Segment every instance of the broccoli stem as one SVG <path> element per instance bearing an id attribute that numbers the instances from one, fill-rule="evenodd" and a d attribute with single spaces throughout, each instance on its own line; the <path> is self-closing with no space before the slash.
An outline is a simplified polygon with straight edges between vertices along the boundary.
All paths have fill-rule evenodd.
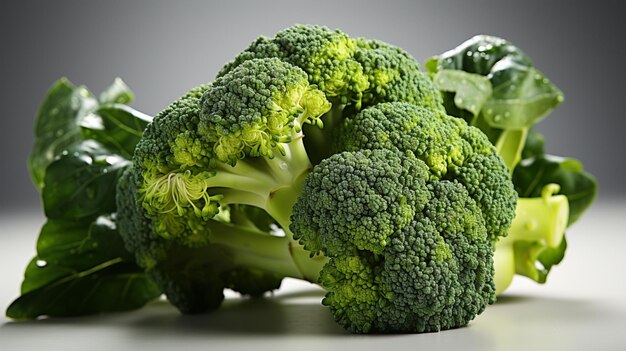
<path id="1" fill-rule="evenodd" d="M 274 236 L 252 228 L 214 221 L 210 223 L 211 229 L 211 243 L 224 246 L 231 255 L 233 262 L 236 266 L 259 269 L 276 274 L 282 277 L 290 277 L 317 283 L 320 271 L 327 261 L 326 257 L 320 256 L 311 257 L 309 252 L 293 242 L 288 236 Z"/>
<path id="2" fill-rule="evenodd" d="M 504 130 L 499 136 L 495 144 L 497 152 L 502 158 L 507 166 L 510 172 L 514 171 L 515 166 L 520 162 L 522 151 L 525 145 L 526 139 L 528 132 L 528 128 L 522 128 L 524 129 L 512 130 Z"/>
<path id="3" fill-rule="evenodd" d="M 278 153 L 272 158 L 263 157 L 253 158 L 252 157 L 239 160 L 235 166 L 220 165 L 215 176 L 207 179 L 207 184 L 213 188 L 219 188 L 218 193 L 224 196 L 221 204 L 245 204 L 262 208 L 275 218 L 281 225 L 287 222 L 291 212 L 285 206 L 292 206 L 300 193 L 302 188 L 303 177 L 310 172 L 312 166 L 308 158 L 301 134 L 294 134 L 292 141 L 285 145 L 285 155 Z M 297 193 L 290 197 L 288 193 Z"/>
<path id="4" fill-rule="evenodd" d="M 306 177 L 312 169 L 301 133 L 294 133 L 291 142 L 285 145 L 285 155 L 277 154 L 274 158 L 252 159 L 252 161 L 240 160 L 234 168 L 238 167 L 240 163 L 253 162 L 262 168 L 245 175 L 240 174 L 226 173 L 223 177 L 209 180 L 212 186 L 224 187 L 221 192 L 224 197 L 220 203 L 225 204 L 242 204 L 255 206 L 263 209 L 275 220 L 285 233 L 285 237 L 277 241 L 276 237 L 269 237 L 264 233 L 266 238 L 260 239 L 253 236 L 254 242 L 252 252 L 246 240 L 242 239 L 241 243 L 245 244 L 243 248 L 235 247 L 234 252 L 239 263 L 245 266 L 258 268 L 285 276 L 316 282 L 319 275 L 319 271 L 326 261 L 324 257 L 310 257 L 310 252 L 306 251 L 294 238 L 290 230 L 290 219 L 293 206 L 302 192 L 303 184 Z M 264 170 L 273 177 L 269 180 L 256 178 L 257 173 Z M 231 245 L 229 236 L 225 243 Z"/>
<path id="5" fill-rule="evenodd" d="M 499 240 L 496 244 L 494 256 L 495 272 L 496 294 L 503 292 L 510 284 L 515 274 L 529 275 L 534 268 L 535 263 L 531 256 L 531 252 L 527 247 L 541 248 L 546 247 L 557 248 L 563 239 L 569 215 L 568 198 L 564 195 L 555 195 L 560 187 L 556 184 L 548 184 L 543 188 L 541 197 L 533 198 L 520 198 L 517 204 L 516 213 L 507 236 Z M 523 250 L 515 249 L 523 246 Z"/>
<path id="6" fill-rule="evenodd" d="M 320 118 L 323 124 L 323 129 L 315 125 L 305 124 L 303 127 L 305 138 L 304 143 L 311 161 L 314 165 L 318 164 L 322 160 L 328 157 L 332 152 L 331 145 L 333 144 L 332 135 L 333 131 L 343 120 L 343 111 L 346 105 L 337 100 L 333 100 L 331 110 L 326 113 Z"/>
<path id="7" fill-rule="evenodd" d="M 511 240 L 544 241 L 549 247 L 557 247 L 563 238 L 569 214 L 568 198 L 564 195 L 555 195 L 559 190 L 558 184 L 548 184 L 543 188 L 541 197 L 533 198 L 519 198 L 516 210 L 516 215 L 512 223 L 508 236 L 503 239 L 503 241 Z"/>

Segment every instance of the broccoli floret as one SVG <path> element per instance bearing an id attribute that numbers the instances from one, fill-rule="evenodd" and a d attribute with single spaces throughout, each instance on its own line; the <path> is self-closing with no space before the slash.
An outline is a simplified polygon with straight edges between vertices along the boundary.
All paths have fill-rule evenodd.
<path id="1" fill-rule="evenodd" d="M 421 71 L 419 65 L 415 59 L 405 51 L 397 47 L 381 41 L 361 38 L 356 39 L 357 45 L 355 60 L 360 63 L 363 71 L 369 82 L 369 88 L 364 92 L 363 101 L 363 106 L 370 106 L 382 102 L 392 102 L 401 101 L 431 108 L 443 110 L 441 95 L 427 73 Z"/>
<path id="2" fill-rule="evenodd" d="M 410 152 L 403 154 L 389 150 L 381 149 L 339 153 L 321 162 L 306 179 L 302 196 L 294 206 L 291 229 L 295 237 L 308 249 L 322 252 L 330 259 L 320 272 L 320 283 L 328 292 L 322 303 L 329 306 L 337 322 L 351 332 L 415 332 L 436 331 L 465 325 L 495 299 L 493 277 L 493 242 L 489 235 L 482 211 L 463 185 L 457 181 L 433 179 L 429 174 L 427 165 Z"/>
<path id="3" fill-rule="evenodd" d="M 508 171 L 493 146 L 482 132 L 476 128 L 469 126 L 462 120 L 450 117 L 438 110 L 431 110 L 408 103 L 382 103 L 364 110 L 353 118 L 345 120 L 335 142 L 335 150 L 357 151 L 363 149 L 388 149 L 400 152 L 410 151 L 428 166 L 431 179 L 441 179 L 454 180 L 465 186 L 470 195 L 477 203 L 484 215 L 490 238 L 494 240 L 498 237 L 505 236 L 514 213 L 516 197 Z"/>
<path id="4" fill-rule="evenodd" d="M 416 60 L 400 48 L 378 41 L 359 38 L 351 38 L 343 32 L 316 25 L 295 25 L 277 33 L 273 38 L 260 37 L 221 70 L 217 77 L 223 76 L 250 59 L 274 57 L 299 67 L 307 73 L 310 84 L 317 86 L 332 104 L 332 109 L 319 118 L 319 124 L 315 126 L 310 125 L 304 126 L 305 139 L 304 143 L 310 159 L 314 165 L 332 154 L 327 146 L 331 141 L 334 129 L 346 118 L 350 118 L 363 108 L 382 102 L 404 101 L 436 109 L 443 110 L 441 95 L 427 75 L 421 71 Z"/>
<path id="5" fill-rule="evenodd" d="M 267 216 L 288 229 L 290 209 L 298 194 L 303 180 L 312 167 L 302 143 L 302 124 L 308 123 L 316 124 L 319 117 L 331 107 L 324 94 L 308 83 L 307 75 L 300 69 L 275 58 L 248 60 L 209 86 L 200 87 L 187 94 L 160 113 L 149 126 L 137 147 L 133 161 L 134 166 L 119 184 L 121 197 L 117 200 L 121 209 L 120 228 L 130 250 L 135 253 L 141 266 L 150 272 L 171 301 L 184 312 L 200 312 L 216 308 L 223 298 L 222 290 L 226 287 L 248 294 L 256 295 L 278 287 L 282 278 L 266 270 L 236 264 L 237 255 L 215 243 L 223 233 L 240 231 L 273 238 L 262 224 Z M 228 210 L 233 205 L 231 223 L 220 223 L 221 213 Z M 246 210 L 244 206 L 256 206 L 262 213 Z"/>
<path id="6" fill-rule="evenodd" d="M 306 72 L 311 83 L 317 85 L 328 97 L 336 98 L 345 104 L 349 102 L 360 104 L 363 92 L 370 86 L 359 63 L 353 59 L 357 48 L 355 41 L 344 33 L 338 30 L 331 30 L 324 26 L 310 25 L 295 25 L 277 33 L 275 37 L 270 39 L 263 37 L 259 38 L 220 71 L 218 77 L 222 76 L 249 59 L 275 57 L 299 67 Z"/>

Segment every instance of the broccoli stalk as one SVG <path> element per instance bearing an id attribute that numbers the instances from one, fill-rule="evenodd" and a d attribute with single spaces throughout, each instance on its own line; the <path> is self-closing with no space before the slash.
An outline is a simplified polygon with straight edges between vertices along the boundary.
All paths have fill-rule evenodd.
<path id="1" fill-rule="evenodd" d="M 530 278 L 539 282 L 544 282 L 547 275 L 546 267 L 537 266 L 537 262 L 542 263 L 541 254 L 551 248 L 555 249 L 564 243 L 564 234 L 569 214 L 568 198 L 564 195 L 555 195 L 559 190 L 559 184 L 548 184 L 542 190 L 542 196 L 535 198 L 522 198 L 518 199 L 515 216 L 510 229 L 508 235 L 497 242 L 494 257 L 496 269 L 495 273 L 496 293 L 499 294 L 507 289 L 516 273 Z"/>
<path id="2" fill-rule="evenodd" d="M 239 225 L 214 221 L 209 224 L 211 232 L 211 244 L 223 246 L 229 253 L 234 265 L 242 267 L 254 268 L 273 273 L 281 277 L 289 277 L 308 281 L 317 284 L 320 271 L 327 262 L 327 258 L 320 255 L 311 257 L 311 252 L 306 250 L 288 235 L 283 236 L 269 235 L 265 232 L 257 229 L 243 227 Z"/>

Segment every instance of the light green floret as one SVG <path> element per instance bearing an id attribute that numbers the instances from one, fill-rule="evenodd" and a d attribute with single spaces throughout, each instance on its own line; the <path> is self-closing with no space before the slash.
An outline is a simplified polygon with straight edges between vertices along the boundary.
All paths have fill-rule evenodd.
<path id="1" fill-rule="evenodd" d="M 315 165 L 332 154 L 332 150 L 328 147 L 332 142 L 333 135 L 338 134 L 336 127 L 359 112 L 362 108 L 384 102 L 404 101 L 431 109 L 443 111 L 441 95 L 427 75 L 421 71 L 416 60 L 403 50 L 394 46 L 380 41 L 361 38 L 351 38 L 343 32 L 316 25 L 295 25 L 279 32 L 272 38 L 260 37 L 221 70 L 217 77 L 222 77 L 248 60 L 272 57 L 299 67 L 307 73 L 309 83 L 318 87 L 332 104 L 332 109 L 319 118 L 321 125 L 304 125 L 305 145 L 311 162 Z"/>
<path id="2" fill-rule="evenodd" d="M 329 99 L 333 99 L 343 104 L 355 104 L 360 107 L 363 92 L 369 87 L 368 78 L 364 75 L 361 65 L 353 59 L 357 46 L 354 40 L 339 30 L 331 30 L 327 27 L 315 25 L 295 25 L 277 33 L 274 38 L 260 37 L 221 70 L 218 77 L 222 76 L 249 59 L 274 57 L 299 67 L 307 73 L 309 81 L 323 91 Z"/>
<path id="3" fill-rule="evenodd" d="M 281 220 L 282 203 L 276 200 L 291 196 L 287 191 L 305 176 L 311 166 L 302 143 L 302 125 L 306 123 L 318 126 L 323 126 L 319 118 L 331 108 L 323 93 L 308 83 L 306 75 L 301 69 L 275 59 L 256 59 L 247 61 L 228 74 L 216 80 L 197 102 L 197 113 L 189 118 L 197 123 L 171 137 L 169 155 L 165 157 L 169 171 L 163 173 L 163 167 L 155 167 L 152 154 L 138 163 L 144 165 L 143 176 L 143 185 L 139 191 L 143 206 L 160 224 L 157 228 L 164 231 L 163 236 L 189 235 L 189 226 L 176 224 L 175 217 L 189 213 L 207 221 L 218 213 L 220 205 L 243 203 L 263 208 Z"/>
<path id="4" fill-rule="evenodd" d="M 214 83 L 214 88 L 208 91 L 202 99 L 203 108 L 198 131 L 206 142 L 212 144 L 217 160 L 234 165 L 238 160 L 247 156 L 256 157 L 260 156 L 273 158 L 276 149 L 283 157 L 287 153 L 283 145 L 301 137 L 302 124 L 307 123 L 322 127 L 320 117 L 332 107 L 322 92 L 314 86 L 309 85 L 306 74 L 298 68 L 274 58 L 246 61 L 225 77 L 218 78 Z"/>

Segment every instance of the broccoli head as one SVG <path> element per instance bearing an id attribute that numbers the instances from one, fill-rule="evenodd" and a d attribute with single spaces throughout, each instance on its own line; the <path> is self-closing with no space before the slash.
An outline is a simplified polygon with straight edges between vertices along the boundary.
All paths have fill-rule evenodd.
<path id="1" fill-rule="evenodd" d="M 485 219 L 489 237 L 493 240 L 506 235 L 515 211 L 516 193 L 511 182 L 511 176 L 493 146 L 482 132 L 476 128 L 467 125 L 464 121 L 450 117 L 438 110 L 429 109 L 406 103 L 383 103 L 364 110 L 353 118 L 345 120 L 335 141 L 335 150 L 357 151 L 363 149 L 388 149 L 400 152 L 410 151 L 428 166 L 431 179 L 444 180 L 453 180 L 463 185 L 481 210 Z"/>
<path id="2" fill-rule="evenodd" d="M 137 147 L 133 160 L 134 167 L 130 168 L 119 183 L 120 230 L 129 249 L 136 254 L 137 260 L 153 277 L 171 301 L 184 312 L 200 312 L 216 308 L 221 302 L 224 288 L 230 288 L 243 293 L 256 295 L 278 287 L 282 277 L 261 268 L 262 264 L 242 265 L 246 258 L 245 250 L 230 249 L 219 242 L 238 233 L 266 242 L 258 247 L 282 245 L 288 256 L 287 245 L 267 229 L 267 218 L 280 223 L 288 221 L 291 208 L 304 178 L 312 167 L 302 143 L 302 125 L 306 123 L 317 124 L 319 117 L 331 108 L 323 93 L 308 83 L 307 76 L 301 69 L 274 58 L 248 60 L 211 84 L 193 90 L 161 112 L 148 127 Z M 259 210 L 247 210 L 245 206 L 253 206 Z"/>
<path id="3" fill-rule="evenodd" d="M 495 299 L 495 287 L 493 281 L 493 240 L 489 237 L 484 215 L 464 185 L 454 180 L 435 179 L 430 176 L 427 164 L 409 152 L 403 153 L 384 149 L 340 152 L 318 164 L 305 182 L 303 194 L 294 205 L 291 230 L 307 250 L 320 251 L 330 259 L 321 271 L 319 281 L 328 292 L 322 303 L 329 306 L 337 322 L 351 332 L 415 332 L 436 331 L 465 325 Z"/>

